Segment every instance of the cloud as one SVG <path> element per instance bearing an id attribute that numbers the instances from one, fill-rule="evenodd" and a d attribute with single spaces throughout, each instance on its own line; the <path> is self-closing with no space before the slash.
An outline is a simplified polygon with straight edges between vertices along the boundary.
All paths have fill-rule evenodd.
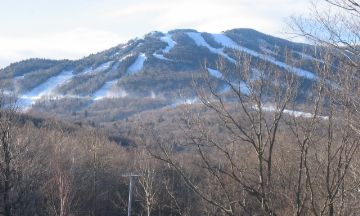
<path id="1" fill-rule="evenodd" d="M 113 18 L 125 20 L 131 20 L 135 17 L 140 20 L 144 20 L 147 26 L 152 26 L 153 29 L 168 30 L 176 28 L 195 28 L 204 31 L 218 32 L 232 28 L 245 27 L 254 28 L 270 34 L 278 34 L 284 25 L 284 19 L 295 13 L 305 11 L 308 9 L 309 4 L 308 0 L 299 0 L 295 2 L 287 0 L 274 0 L 270 1 L 264 0 L 221 0 L 223 1 L 193 0 L 172 1 L 164 0 L 140 0 L 121 8 L 111 7 L 104 13 Z"/>
<path id="2" fill-rule="evenodd" d="M 12 62 L 35 57 L 41 58 L 62 59 L 77 59 L 87 55 L 107 49 L 125 41 L 126 38 L 123 38 L 116 34 L 111 32 L 93 29 L 83 28 L 77 28 L 69 31 L 53 33 L 37 37 L 0 37 L 0 45 L 1 49 L 0 56 L 0 68 L 6 66 Z"/>
<path id="3" fill-rule="evenodd" d="M 167 31 L 178 28 L 192 28 L 200 31 L 217 32 L 234 28 L 252 28 L 274 36 L 287 37 L 282 33 L 285 25 L 284 19 L 295 13 L 305 13 L 310 7 L 309 0 L 299 0 L 295 1 L 287 0 L 223 0 L 219 1 L 199 0 L 120 0 L 105 0 L 101 3 L 97 2 L 96 7 L 93 3 L 77 5 L 82 10 L 77 13 L 72 12 L 68 14 L 56 13 L 48 20 L 56 20 L 56 27 L 51 21 L 48 27 L 33 29 L 27 27 L 31 24 L 37 25 L 40 20 L 27 16 L 29 20 L 24 25 L 21 18 L 21 26 L 16 25 L 14 32 L 22 32 L 6 37 L 0 35 L 0 68 L 12 62 L 32 57 L 36 57 L 60 59 L 76 59 L 112 47 L 133 37 L 139 37 L 153 30 Z M 66 31 L 54 32 L 55 28 L 62 29 L 72 28 Z M 4 35 L 9 35 L 10 30 L 3 29 Z M 42 5 L 44 12 L 47 7 Z M 14 18 L 21 17 L 18 13 Z M 59 16 L 65 15 L 66 20 Z"/>

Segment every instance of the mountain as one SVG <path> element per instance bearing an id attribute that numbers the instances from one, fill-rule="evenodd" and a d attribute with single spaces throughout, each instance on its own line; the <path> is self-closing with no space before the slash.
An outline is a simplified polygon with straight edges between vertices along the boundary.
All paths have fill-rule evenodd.
<path id="1" fill-rule="evenodd" d="M 0 70 L 0 86 L 6 95 L 13 94 L 19 98 L 17 103 L 24 110 L 66 118 L 75 121 L 83 119 L 94 122 L 112 122 L 126 118 L 139 112 L 167 107 L 175 107 L 180 104 L 191 103 L 198 101 L 194 88 L 194 82 L 201 86 L 205 84 L 204 76 L 208 76 L 217 92 L 226 93 L 226 84 L 224 80 L 224 71 L 219 71 L 218 63 L 221 58 L 227 71 L 235 71 L 238 53 L 251 57 L 252 61 L 263 62 L 270 64 L 286 73 L 295 73 L 302 81 L 302 89 L 305 93 L 309 85 L 316 79 L 316 75 L 313 71 L 314 63 L 318 58 L 315 47 L 305 44 L 293 42 L 261 33 L 251 29 L 235 29 L 216 34 L 201 32 L 190 29 L 179 29 L 164 33 L 155 31 L 147 34 L 142 38 L 137 38 L 104 51 L 75 61 L 63 60 L 31 59 L 15 63 Z M 287 64 L 288 60 L 287 55 L 291 56 L 291 65 Z M 254 72 L 257 64 L 254 64 Z"/>

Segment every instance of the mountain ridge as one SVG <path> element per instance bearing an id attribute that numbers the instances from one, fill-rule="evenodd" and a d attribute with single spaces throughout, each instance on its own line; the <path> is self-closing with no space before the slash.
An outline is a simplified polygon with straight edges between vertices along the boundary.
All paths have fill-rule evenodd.
<path id="1" fill-rule="evenodd" d="M 293 73 L 302 79 L 305 87 L 316 79 L 316 74 L 312 72 L 312 64 L 318 57 L 313 46 L 306 44 L 293 42 L 262 33 L 252 29 L 244 28 L 239 28 L 216 33 L 199 32 L 192 29 L 176 29 L 166 33 L 155 31 L 148 33 L 142 38 L 136 38 L 103 51 L 77 60 L 30 59 L 15 63 L 0 70 L 0 87 L 7 93 L 18 95 L 20 107 L 45 112 L 52 112 L 63 117 L 69 117 L 85 110 L 92 110 L 94 115 L 98 115 L 99 110 L 118 109 L 117 105 L 124 108 L 124 101 L 128 101 L 128 104 L 141 103 L 140 107 L 131 108 L 125 113 L 132 113 L 147 109 L 147 107 L 156 108 L 192 101 L 196 96 L 192 84 L 193 82 L 204 83 L 204 74 L 207 73 L 217 91 L 226 92 L 223 70 L 219 72 L 218 63 L 221 58 L 228 71 L 235 70 L 238 53 L 246 55 L 258 62 L 266 62 L 286 72 Z M 287 52 L 291 53 L 293 64 L 289 65 L 286 58 Z M 129 115 L 116 113 L 113 118 L 123 118 Z M 64 106 L 60 113 L 56 107 L 60 105 Z M 107 108 L 99 103 L 113 104 Z M 134 100 L 144 100 L 141 102 L 134 102 Z"/>

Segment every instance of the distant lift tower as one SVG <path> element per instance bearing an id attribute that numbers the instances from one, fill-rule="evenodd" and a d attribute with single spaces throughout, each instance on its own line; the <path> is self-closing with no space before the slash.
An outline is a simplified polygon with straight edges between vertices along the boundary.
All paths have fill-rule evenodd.
<path id="1" fill-rule="evenodd" d="M 129 173 L 131 174 L 125 174 L 121 176 L 125 177 L 129 177 L 130 181 L 129 190 L 128 205 L 128 216 L 131 216 L 131 210 L 132 196 L 133 184 L 133 180 L 135 177 L 139 177 L 141 175 L 137 174 Z"/>

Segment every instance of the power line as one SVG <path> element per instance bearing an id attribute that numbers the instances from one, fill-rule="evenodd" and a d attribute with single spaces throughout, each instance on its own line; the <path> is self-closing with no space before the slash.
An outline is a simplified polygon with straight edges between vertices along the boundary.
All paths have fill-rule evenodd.
<path id="1" fill-rule="evenodd" d="M 129 177 L 130 181 L 129 188 L 128 206 L 128 216 L 131 216 L 131 209 L 132 197 L 133 181 L 134 177 L 138 177 L 142 175 L 138 174 L 135 174 L 132 173 L 128 174 L 121 175 L 124 177 Z"/>

